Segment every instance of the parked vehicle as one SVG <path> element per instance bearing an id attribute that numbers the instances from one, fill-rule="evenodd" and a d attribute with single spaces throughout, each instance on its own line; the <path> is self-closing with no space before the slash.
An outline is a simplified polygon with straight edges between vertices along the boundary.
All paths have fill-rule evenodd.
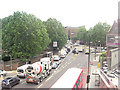
<path id="1" fill-rule="evenodd" d="M 84 45 L 80 45 L 76 47 L 78 51 L 79 52 L 83 52 L 84 50 Z"/>
<path id="2" fill-rule="evenodd" d="M 54 61 L 59 61 L 60 59 L 61 58 L 57 55 L 54 55 L 53 58 Z"/>
<path id="3" fill-rule="evenodd" d="M 52 58 L 53 57 L 53 53 L 51 52 L 47 52 L 43 55 L 43 59 L 44 57 L 48 57 Z"/>
<path id="4" fill-rule="evenodd" d="M 72 52 L 72 53 L 77 54 L 78 54 L 78 50 L 75 48 Z"/>
<path id="5" fill-rule="evenodd" d="M 52 64 L 52 69 L 56 69 L 58 66 L 58 64 L 54 62 Z"/>
<path id="6" fill-rule="evenodd" d="M 6 76 L 7 74 L 8 73 L 4 70 L 0 69 L 0 76 L 3 75 L 1 76 Z"/>
<path id="7" fill-rule="evenodd" d="M 115 78 L 115 75 L 111 73 L 107 75 L 109 76 L 107 77 L 114 78 Z"/>
<path id="8" fill-rule="evenodd" d="M 9 77 L 5 79 L 4 79 L 1 84 L 2 88 L 11 88 L 15 85 L 20 83 L 20 79 L 15 77 Z"/>
<path id="9" fill-rule="evenodd" d="M 26 75 L 26 71 L 28 64 L 21 66 L 17 68 L 17 77 L 24 77 L 25 79 Z"/>
<path id="10" fill-rule="evenodd" d="M 65 58 L 67 56 L 65 54 L 61 54 L 60 57 L 61 58 Z"/>
<path id="11" fill-rule="evenodd" d="M 49 74 L 50 76 L 50 72 L 52 68 L 52 63 L 50 58 L 48 57 L 40 59 L 40 61 L 32 64 L 30 66 L 29 64 L 26 70 L 27 78 L 26 79 L 26 83 L 33 83 L 38 85 L 42 80 L 43 82 L 43 79 L 47 77 Z"/>

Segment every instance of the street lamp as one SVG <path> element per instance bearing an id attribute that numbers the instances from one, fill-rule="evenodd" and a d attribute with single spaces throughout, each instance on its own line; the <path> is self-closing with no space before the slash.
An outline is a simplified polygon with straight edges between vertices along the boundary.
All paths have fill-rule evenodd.
<path id="1" fill-rule="evenodd" d="M 88 69 L 87 82 L 87 90 L 88 90 L 89 86 L 90 77 L 89 73 L 89 69 L 90 57 L 90 35 L 89 37 L 89 43 L 88 41 L 89 45 L 89 49 L 88 62 Z"/>
<path id="2" fill-rule="evenodd" d="M 11 67 L 11 71 L 12 69 L 12 58 L 10 54 L 9 57 L 10 55 Z"/>

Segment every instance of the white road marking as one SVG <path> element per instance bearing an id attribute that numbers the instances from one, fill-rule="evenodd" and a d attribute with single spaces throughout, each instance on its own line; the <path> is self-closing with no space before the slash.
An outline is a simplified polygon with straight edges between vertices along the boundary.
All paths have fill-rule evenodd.
<path id="1" fill-rule="evenodd" d="M 20 84 L 23 84 L 27 81 L 25 81 Z"/>
<path id="2" fill-rule="evenodd" d="M 56 72 L 55 70 L 54 73 Z"/>
<path id="3" fill-rule="evenodd" d="M 41 84 L 41 85 L 36 88 L 40 88 L 43 84 Z"/>
<path id="4" fill-rule="evenodd" d="M 46 81 L 50 80 L 53 76 L 50 76 Z"/>

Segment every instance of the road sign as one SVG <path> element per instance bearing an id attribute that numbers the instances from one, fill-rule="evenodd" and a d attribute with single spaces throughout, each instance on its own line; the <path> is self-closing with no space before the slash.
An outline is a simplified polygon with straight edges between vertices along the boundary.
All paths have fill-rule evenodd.
<path id="1" fill-rule="evenodd" d="M 53 47 L 57 47 L 57 41 L 54 41 L 53 43 Z"/>

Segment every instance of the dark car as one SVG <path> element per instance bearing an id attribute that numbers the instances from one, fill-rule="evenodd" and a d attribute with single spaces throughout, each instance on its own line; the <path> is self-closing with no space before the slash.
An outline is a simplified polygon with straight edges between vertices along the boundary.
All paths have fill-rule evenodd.
<path id="1" fill-rule="evenodd" d="M 9 77 L 5 79 L 4 79 L 1 84 L 1 87 L 4 88 L 11 88 L 15 85 L 20 83 L 20 79 L 15 77 Z"/>
<path id="2" fill-rule="evenodd" d="M 72 53 L 77 54 L 78 54 L 78 50 L 75 48 L 72 52 Z"/>

